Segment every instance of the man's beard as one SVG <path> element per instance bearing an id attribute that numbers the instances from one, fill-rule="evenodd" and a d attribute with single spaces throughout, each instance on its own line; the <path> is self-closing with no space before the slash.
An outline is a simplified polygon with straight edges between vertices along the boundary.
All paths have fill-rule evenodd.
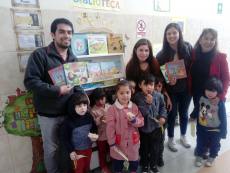
<path id="1" fill-rule="evenodd" d="M 58 47 L 60 48 L 67 49 L 70 47 L 71 43 L 67 45 L 58 43 L 59 42 L 56 42 Z"/>

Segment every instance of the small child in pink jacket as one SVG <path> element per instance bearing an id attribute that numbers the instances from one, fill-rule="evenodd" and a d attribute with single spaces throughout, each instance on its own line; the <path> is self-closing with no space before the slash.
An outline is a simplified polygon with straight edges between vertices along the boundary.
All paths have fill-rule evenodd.
<path id="1" fill-rule="evenodd" d="M 101 167 L 102 171 L 102 173 L 111 173 L 111 172 L 106 165 L 106 156 L 109 152 L 109 148 L 110 148 L 108 144 L 106 132 L 106 113 L 108 109 L 113 103 L 112 96 L 110 92 L 109 92 L 107 88 L 105 89 L 101 88 L 97 88 L 93 90 L 93 91 L 89 97 L 90 97 L 90 104 L 92 108 L 90 112 L 98 128 L 98 133 L 99 137 L 96 142 L 98 147 L 99 152 L 98 153 L 99 159 L 99 163 Z"/>
<path id="2" fill-rule="evenodd" d="M 121 80 L 123 81 L 118 82 L 115 88 L 116 92 L 117 99 L 115 103 L 107 110 L 107 120 L 106 130 L 109 146 L 110 144 L 110 154 L 113 159 L 115 172 L 120 173 L 122 172 L 124 159 L 116 150 L 117 147 L 124 155 L 126 155 L 129 161 L 129 168 L 132 173 L 136 173 L 138 166 L 139 134 L 138 127 L 144 126 L 144 120 L 138 108 L 135 104 L 130 101 L 131 97 L 131 87 L 130 83 L 126 80 Z"/>

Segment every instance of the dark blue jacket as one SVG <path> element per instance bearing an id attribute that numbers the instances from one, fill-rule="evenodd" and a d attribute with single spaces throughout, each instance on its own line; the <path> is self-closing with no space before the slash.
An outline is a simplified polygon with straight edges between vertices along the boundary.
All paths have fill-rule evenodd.
<path id="1" fill-rule="evenodd" d="M 85 115 L 78 115 L 75 110 L 75 108 L 73 104 L 73 100 L 76 94 L 80 93 L 76 93 L 71 96 L 69 101 L 68 104 L 68 109 L 70 116 L 67 117 L 64 123 L 62 130 L 62 140 L 65 147 L 68 152 L 71 153 L 74 151 L 85 150 L 91 147 L 92 146 L 92 142 L 91 140 L 88 136 L 89 133 L 97 133 L 97 127 L 92 116 L 91 116 L 89 112 L 86 112 Z"/>
<path id="2" fill-rule="evenodd" d="M 198 127 L 199 128 L 201 128 L 207 131 L 215 129 L 221 130 L 220 131 L 220 136 L 222 139 L 226 139 L 227 131 L 227 118 L 226 113 L 225 102 L 221 100 L 220 101 L 218 104 L 218 119 L 220 120 L 220 124 L 219 127 L 210 127 L 199 124 Z M 193 111 L 190 116 L 190 117 L 194 119 L 198 118 L 199 120 L 199 114 L 202 113 L 201 110 L 202 105 L 200 105 L 200 101 L 202 97 L 206 99 L 207 99 L 207 103 L 206 101 L 203 106 L 208 105 L 208 100 L 209 100 L 205 94 L 203 94 L 198 98 Z M 210 118 L 209 117 L 205 115 L 205 116 L 207 123 Z M 206 111 L 212 113 L 212 111 L 210 110 Z M 210 109 L 208 108 L 210 107 L 206 108 L 204 109 Z M 209 131 L 211 132 L 213 131 Z"/>

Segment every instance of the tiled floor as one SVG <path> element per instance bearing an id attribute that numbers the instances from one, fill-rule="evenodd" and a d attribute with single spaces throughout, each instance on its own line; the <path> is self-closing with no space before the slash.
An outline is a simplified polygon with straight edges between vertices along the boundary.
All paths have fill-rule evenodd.
<path id="1" fill-rule="evenodd" d="M 195 159 L 194 154 L 194 150 L 196 143 L 196 137 L 192 137 L 191 134 L 191 123 L 189 123 L 187 130 L 187 134 L 191 142 L 192 146 L 192 147 L 188 149 L 183 147 L 181 143 L 179 138 L 180 136 L 180 130 L 179 125 L 175 125 L 175 136 L 178 147 L 178 152 L 172 152 L 168 147 L 167 142 L 167 138 L 165 142 L 164 159 L 165 165 L 162 167 L 158 167 L 158 170 L 162 173 L 193 173 L 197 172 L 200 168 L 196 167 L 194 164 Z M 230 149 L 230 124 L 228 127 L 228 132 L 227 139 L 221 140 L 221 149 L 219 153 L 219 155 L 223 154 L 226 151 Z M 227 104 L 226 102 L 226 108 L 228 113 L 228 117 L 227 120 L 229 125 L 230 123 L 230 102 L 228 102 Z M 97 169 L 90 171 L 96 173 L 100 173 L 101 169 L 99 168 L 95 168 Z M 139 165 L 137 173 L 141 173 L 142 167 L 140 166 Z M 110 162 L 109 166 L 112 171 L 112 166 Z M 123 171 L 123 172 L 127 173 L 130 171 Z M 205 161 L 202 162 L 205 163 Z"/>

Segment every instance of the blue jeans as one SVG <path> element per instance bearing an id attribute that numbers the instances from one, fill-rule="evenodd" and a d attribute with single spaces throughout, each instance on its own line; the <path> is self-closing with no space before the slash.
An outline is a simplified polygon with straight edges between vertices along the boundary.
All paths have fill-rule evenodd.
<path id="1" fill-rule="evenodd" d="M 206 149 L 208 144 L 209 144 L 210 150 L 210 157 L 215 158 L 218 156 L 218 152 L 219 152 L 221 146 L 220 142 L 221 138 L 220 139 L 220 134 L 219 132 L 211 131 L 207 131 L 202 128 L 198 128 L 197 131 L 197 144 L 196 148 L 197 154 L 199 157 L 203 157 L 203 155 Z"/>
<path id="2" fill-rule="evenodd" d="M 174 132 L 175 118 L 177 115 L 177 111 L 179 111 L 180 129 L 182 135 L 185 135 L 187 130 L 188 118 L 188 111 L 191 100 L 192 97 L 189 96 L 188 91 L 183 91 L 185 92 L 177 92 L 179 93 L 174 92 L 168 93 L 171 101 L 172 103 L 172 109 L 169 114 L 168 117 L 168 136 L 170 137 L 174 137 Z"/>

